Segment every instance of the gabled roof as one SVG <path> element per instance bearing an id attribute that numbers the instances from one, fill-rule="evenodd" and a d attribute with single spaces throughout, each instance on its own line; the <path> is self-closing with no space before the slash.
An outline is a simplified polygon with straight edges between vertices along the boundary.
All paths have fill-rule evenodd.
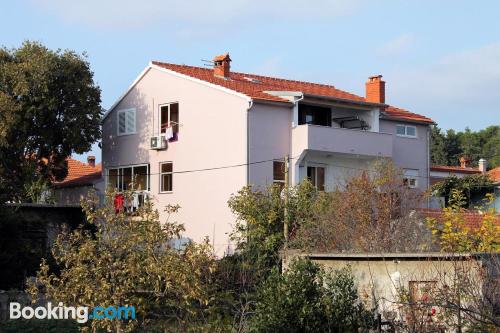
<path id="1" fill-rule="evenodd" d="M 497 167 L 493 169 L 489 171 L 488 172 L 489 178 L 495 183 L 500 183 L 500 167 Z"/>
<path id="2" fill-rule="evenodd" d="M 97 180 L 101 179 L 101 166 L 102 165 L 98 164 L 94 167 L 88 164 L 70 158 L 67 159 L 68 165 L 68 173 L 67 177 L 63 180 L 58 182 L 53 182 L 54 187 L 78 186 L 91 185 Z"/>
<path id="3" fill-rule="evenodd" d="M 365 98 L 336 88 L 332 85 L 292 80 L 266 76 L 231 71 L 229 78 L 218 77 L 214 75 L 213 69 L 193 66 L 173 64 L 153 61 L 141 74 L 130 87 L 129 90 L 133 88 L 136 84 L 147 72 L 151 68 L 163 69 L 174 72 L 193 79 L 202 81 L 237 93 L 248 97 L 255 100 L 284 103 L 291 104 L 291 100 L 266 92 L 273 91 L 298 91 L 310 96 L 330 98 L 347 102 L 378 106 L 385 108 L 383 115 L 389 118 L 394 119 L 432 124 L 433 120 L 424 116 L 413 113 L 406 110 L 388 105 L 368 102 Z M 126 94 L 126 92 L 110 109 L 104 116 L 105 117 L 119 102 Z"/>

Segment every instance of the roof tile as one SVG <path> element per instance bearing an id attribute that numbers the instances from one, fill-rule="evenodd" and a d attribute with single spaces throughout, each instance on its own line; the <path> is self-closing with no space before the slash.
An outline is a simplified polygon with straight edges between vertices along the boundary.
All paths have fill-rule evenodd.
<path id="1" fill-rule="evenodd" d="M 300 91 L 305 94 L 322 96 L 356 102 L 361 102 L 368 103 L 365 98 L 336 88 L 331 85 L 285 79 L 246 73 L 231 72 L 229 78 L 225 78 L 214 76 L 212 69 L 199 67 L 166 63 L 153 61 L 154 65 L 188 76 L 233 90 L 256 100 L 290 103 L 290 101 L 286 99 L 266 93 L 265 91 Z M 387 116 L 398 119 L 428 123 L 434 123 L 432 119 L 398 108 L 391 106 L 387 106 L 384 111 Z"/>

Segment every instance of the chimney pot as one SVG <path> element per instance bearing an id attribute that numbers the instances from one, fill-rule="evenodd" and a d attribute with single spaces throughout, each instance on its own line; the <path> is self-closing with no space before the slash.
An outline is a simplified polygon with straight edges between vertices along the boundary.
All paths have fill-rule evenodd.
<path id="1" fill-rule="evenodd" d="M 230 64 L 231 60 L 228 52 L 225 54 L 217 56 L 213 59 L 214 65 L 214 76 L 225 78 L 229 78 L 230 76 Z"/>
<path id="2" fill-rule="evenodd" d="M 91 155 L 90 154 L 87 158 L 87 162 L 89 166 L 94 167 L 95 167 L 95 160 L 96 160 L 95 156 Z"/>
<path id="3" fill-rule="evenodd" d="M 482 158 L 481 158 L 478 163 L 478 168 L 482 173 L 486 173 L 487 169 L 487 160 L 486 160 Z"/>
<path id="4" fill-rule="evenodd" d="M 367 83 L 366 84 L 366 101 L 374 103 L 385 103 L 385 81 L 382 80 L 382 75 L 369 76 Z"/>

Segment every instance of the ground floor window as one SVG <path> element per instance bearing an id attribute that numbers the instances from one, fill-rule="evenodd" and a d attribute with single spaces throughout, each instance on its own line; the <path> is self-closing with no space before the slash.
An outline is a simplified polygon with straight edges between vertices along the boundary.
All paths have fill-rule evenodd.
<path id="1" fill-rule="evenodd" d="M 273 161 L 273 183 L 282 187 L 285 183 L 285 162 L 283 161 Z"/>
<path id="2" fill-rule="evenodd" d="M 413 169 L 404 169 L 403 181 L 405 185 L 406 185 L 410 188 L 417 188 L 418 186 L 418 184 L 419 170 Z"/>
<path id="3" fill-rule="evenodd" d="M 173 190 L 173 163 L 171 162 L 163 162 L 161 163 L 160 164 L 160 192 L 172 192 Z"/>
<path id="4" fill-rule="evenodd" d="M 136 165 L 123 167 L 111 168 L 108 169 L 108 174 L 107 181 L 108 187 L 120 191 L 130 190 L 134 189 L 139 191 L 150 190 L 150 176 L 149 167 L 148 163 L 143 165 Z"/>
<path id="5" fill-rule="evenodd" d="M 316 187 L 318 190 L 323 191 L 325 190 L 325 168 L 323 167 L 307 167 L 307 176 L 312 185 Z"/>

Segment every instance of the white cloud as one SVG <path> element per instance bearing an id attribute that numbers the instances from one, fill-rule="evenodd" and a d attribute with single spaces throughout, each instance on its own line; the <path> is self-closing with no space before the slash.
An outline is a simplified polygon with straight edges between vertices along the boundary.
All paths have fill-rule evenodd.
<path id="1" fill-rule="evenodd" d="M 474 114 L 477 122 L 481 122 L 485 124 L 500 124 L 500 43 L 494 43 L 482 47 L 461 52 L 443 57 L 432 64 L 423 66 L 408 68 L 400 68 L 396 71 L 387 73 L 389 102 L 397 105 L 411 107 L 413 111 L 431 116 L 445 127 L 454 127 L 447 124 L 459 124 L 464 113 Z M 459 126 L 464 127 L 470 124 L 464 123 Z"/>
<path id="2" fill-rule="evenodd" d="M 414 45 L 415 41 L 415 37 L 411 34 L 404 34 L 397 37 L 387 42 L 381 46 L 377 49 L 376 53 L 381 56 L 393 56 L 402 54 L 410 50 L 413 45 Z"/>
<path id="3" fill-rule="evenodd" d="M 97 28 L 135 28 L 160 23 L 167 27 L 170 22 L 184 22 L 196 25 L 224 25 L 235 22 L 242 23 L 260 22 L 274 18 L 291 19 L 309 18 L 313 16 L 317 19 L 327 19 L 352 13 L 358 6 L 359 0 L 316 0 L 314 4 L 310 2 L 301 0 L 277 0 L 273 1 L 255 0 L 234 0 L 218 1 L 196 0 L 145 0 L 141 1 L 133 0 L 96 0 L 78 1 L 56 0 L 31 0 L 36 6 L 65 20 Z"/>

